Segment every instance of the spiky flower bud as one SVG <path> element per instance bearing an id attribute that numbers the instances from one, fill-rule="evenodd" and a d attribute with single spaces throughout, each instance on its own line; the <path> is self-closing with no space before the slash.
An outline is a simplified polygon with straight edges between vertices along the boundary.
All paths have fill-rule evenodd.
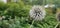
<path id="1" fill-rule="evenodd" d="M 29 13 L 31 18 L 33 18 L 35 20 L 39 20 L 39 21 L 43 19 L 44 19 L 44 18 L 46 14 L 45 10 L 42 6 L 36 5 L 38 6 L 33 6 Z"/>

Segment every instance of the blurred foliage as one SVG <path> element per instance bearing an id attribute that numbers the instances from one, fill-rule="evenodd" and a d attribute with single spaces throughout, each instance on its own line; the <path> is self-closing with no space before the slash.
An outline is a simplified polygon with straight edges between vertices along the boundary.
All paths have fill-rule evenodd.
<path id="1" fill-rule="evenodd" d="M 37 21 L 39 22 L 35 21 L 32 25 L 28 23 L 30 22 L 29 21 L 28 18 L 24 17 L 19 18 L 21 17 L 15 17 L 14 21 L 13 19 L 10 19 L 9 21 L 5 20 L 2 20 L 4 21 L 0 23 L 3 23 L 3 27 L 6 28 L 30 28 L 31 25 L 32 27 L 33 28 L 54 28 L 57 23 L 57 20 L 55 19 L 55 15 L 47 15 L 43 21 Z"/>
<path id="2" fill-rule="evenodd" d="M 54 28 L 57 23 L 57 21 L 55 17 L 55 14 L 50 15 L 49 11 L 48 13 L 47 11 L 47 14 L 44 20 L 42 21 L 35 21 L 31 26 L 31 22 L 33 22 L 29 20 L 29 11 L 32 6 L 30 5 L 38 5 L 36 4 L 41 5 L 44 3 L 42 1 L 44 0 L 39 1 L 41 0 L 33 0 L 33 2 L 29 0 L 20 0 L 19 2 L 15 3 L 14 2 L 8 3 L 7 4 L 2 2 L 0 2 L 0 15 L 6 16 L 7 15 L 15 18 L 13 19 L 9 18 L 9 22 L 8 20 L 4 20 L 0 21 L 0 27 L 3 28 Z M 45 10 L 48 11 L 47 9 Z M 48 0 L 48 2 L 49 2 L 49 1 Z M 59 3 L 59 2 L 58 1 L 58 3 Z M 57 3 L 56 2 L 56 4 L 57 4 Z"/>
<path id="3" fill-rule="evenodd" d="M 4 9 L 5 11 L 8 7 L 7 4 L 3 3 L 5 2 L 0 2 L 0 15 L 3 15 Z"/>
<path id="4" fill-rule="evenodd" d="M 5 3 L 1 2 L 0 3 L 0 11 L 2 11 L 6 9 L 7 7 L 7 5 Z"/>
<path id="5" fill-rule="evenodd" d="M 25 3 L 23 4 L 30 5 L 42 5 L 43 4 L 43 0 L 21 0 Z"/>
<path id="6" fill-rule="evenodd" d="M 2 8 L 4 10 L 2 15 L 10 15 L 11 17 L 13 14 L 14 16 L 20 16 L 21 17 L 23 16 L 23 17 L 26 17 L 29 14 L 29 10 L 31 6 L 27 5 L 24 6 L 17 3 L 11 3 L 9 4 L 9 3 L 7 4 L 7 9 L 6 6 L 4 6 L 4 3 L 2 3 L 3 5 L 1 5 L 2 7 L 0 7 L 1 8 L 0 11 L 2 11 Z M 3 8 L 3 7 L 5 7 Z M 6 9 L 5 8 L 6 8 Z M 4 9 L 5 9 L 5 10 Z M 2 13 L 2 12 L 1 12 Z"/>

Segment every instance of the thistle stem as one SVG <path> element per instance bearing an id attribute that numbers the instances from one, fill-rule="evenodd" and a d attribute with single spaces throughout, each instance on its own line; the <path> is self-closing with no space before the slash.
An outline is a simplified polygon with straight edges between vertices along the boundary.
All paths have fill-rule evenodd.
<path id="1" fill-rule="evenodd" d="M 31 25 L 30 28 L 32 28 L 32 26 L 35 20 L 33 20 Z"/>

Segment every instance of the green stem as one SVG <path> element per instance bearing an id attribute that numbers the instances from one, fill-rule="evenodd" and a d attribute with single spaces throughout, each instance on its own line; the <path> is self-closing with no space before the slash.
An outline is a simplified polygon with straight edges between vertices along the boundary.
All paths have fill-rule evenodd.
<path id="1" fill-rule="evenodd" d="M 34 20 L 33 20 L 31 25 L 30 28 L 32 28 L 32 26 L 34 22 Z"/>
<path id="2" fill-rule="evenodd" d="M 59 24 L 57 27 L 60 28 L 60 21 Z"/>
<path id="3" fill-rule="evenodd" d="M 54 27 L 57 28 L 58 26 L 59 24 L 59 28 L 60 28 L 60 22 L 58 22 L 58 24 Z"/>

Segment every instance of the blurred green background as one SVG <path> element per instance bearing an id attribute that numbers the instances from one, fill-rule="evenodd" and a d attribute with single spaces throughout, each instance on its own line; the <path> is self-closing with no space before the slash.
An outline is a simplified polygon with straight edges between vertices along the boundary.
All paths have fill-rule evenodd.
<path id="1" fill-rule="evenodd" d="M 0 18 L 1 18 L 1 16 L 5 16 L 6 18 L 0 21 L 0 28 L 30 28 L 31 27 L 31 28 L 54 28 L 56 25 L 58 23 L 56 19 L 56 13 L 60 11 L 60 0 L 6 0 L 6 3 L 4 1 L 0 0 Z M 37 21 L 33 23 L 32 25 L 31 24 L 32 22 L 31 20 L 29 20 L 29 12 L 32 6 L 34 5 L 41 5 L 41 6 L 44 6 L 48 4 L 54 4 L 55 6 L 54 6 L 55 8 L 50 9 L 50 8 L 46 8 L 45 10 L 46 10 L 46 16 L 43 21 L 39 21 L 37 22 Z M 32 26 L 32 27 L 31 26 Z"/>

